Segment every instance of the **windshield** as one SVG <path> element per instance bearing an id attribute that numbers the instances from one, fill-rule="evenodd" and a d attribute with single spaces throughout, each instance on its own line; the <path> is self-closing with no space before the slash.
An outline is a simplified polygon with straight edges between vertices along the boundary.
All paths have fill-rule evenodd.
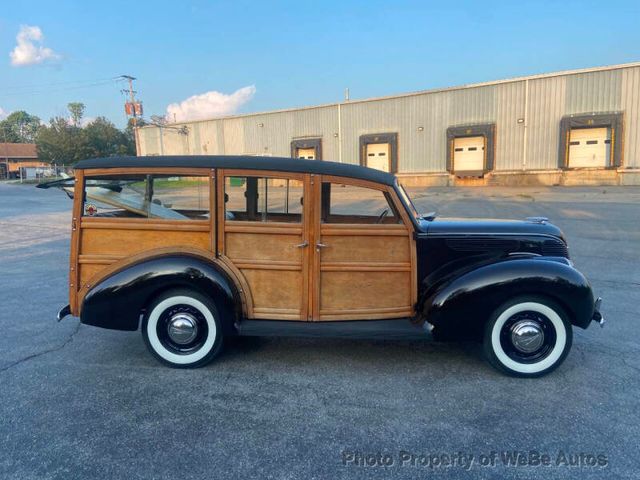
<path id="1" fill-rule="evenodd" d="M 401 184 L 397 183 L 396 184 L 397 186 L 402 198 L 405 203 L 405 204 L 409 206 L 410 213 L 417 219 L 421 217 L 420 216 L 412 201 L 410 197 L 403 186 Z"/>

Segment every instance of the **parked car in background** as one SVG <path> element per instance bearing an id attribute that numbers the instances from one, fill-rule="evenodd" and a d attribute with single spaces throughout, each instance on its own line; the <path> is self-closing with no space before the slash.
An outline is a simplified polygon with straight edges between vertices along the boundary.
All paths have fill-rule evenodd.
<path id="1" fill-rule="evenodd" d="M 238 335 L 276 335 L 399 338 L 476 339 L 482 342 L 489 362 L 502 371 L 517 376 L 540 376 L 556 368 L 571 350 L 573 327 L 587 328 L 592 321 L 604 322 L 588 281 L 573 267 L 562 231 L 542 217 L 518 221 L 443 219 L 419 213 L 394 175 L 364 167 L 323 161 L 265 157 L 206 156 L 94 158 L 76 164 L 75 178 L 42 185 L 63 187 L 73 198 L 69 305 L 60 310 L 59 318 L 73 313 L 85 324 L 120 330 L 141 330 L 146 346 L 159 361 L 174 367 L 199 367 L 219 355 L 225 338 Z"/>

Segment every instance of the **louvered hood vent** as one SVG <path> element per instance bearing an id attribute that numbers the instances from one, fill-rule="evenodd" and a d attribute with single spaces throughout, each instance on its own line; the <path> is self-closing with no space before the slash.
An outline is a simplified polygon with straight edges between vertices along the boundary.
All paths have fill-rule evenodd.
<path id="1" fill-rule="evenodd" d="M 568 249 L 565 243 L 558 239 L 550 239 L 544 241 L 542 247 L 542 255 L 547 256 L 553 256 L 569 258 L 569 254 Z"/>
<path id="2" fill-rule="evenodd" d="M 511 239 L 491 238 L 458 238 L 456 239 L 448 239 L 447 242 L 448 247 L 455 251 L 468 252 L 494 252 L 501 251 L 506 253 L 511 252 L 518 251 L 520 243 L 518 240 Z"/>
<path id="3" fill-rule="evenodd" d="M 537 242 L 522 241 L 518 239 L 502 238 L 481 238 L 462 237 L 447 239 L 446 242 L 447 246 L 452 250 L 460 252 L 479 253 L 498 253 L 529 252 L 545 256 L 552 256 L 569 258 L 568 248 L 562 240 L 558 239 L 547 239 L 543 241 Z"/>

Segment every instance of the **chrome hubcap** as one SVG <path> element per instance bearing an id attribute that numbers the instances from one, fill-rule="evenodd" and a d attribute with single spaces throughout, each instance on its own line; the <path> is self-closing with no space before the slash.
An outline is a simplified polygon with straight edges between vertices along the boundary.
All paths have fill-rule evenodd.
<path id="1" fill-rule="evenodd" d="M 514 347 L 519 351 L 523 353 L 531 353 L 535 352 L 543 346 L 544 342 L 544 333 L 541 327 L 537 322 L 529 320 L 522 320 L 515 323 L 511 328 L 511 341 Z"/>
<path id="2" fill-rule="evenodd" d="M 173 315 L 168 323 L 167 330 L 168 335 L 171 340 L 172 341 L 179 345 L 185 345 L 190 343 L 196 338 L 198 331 L 197 321 L 193 316 L 184 312 Z"/>

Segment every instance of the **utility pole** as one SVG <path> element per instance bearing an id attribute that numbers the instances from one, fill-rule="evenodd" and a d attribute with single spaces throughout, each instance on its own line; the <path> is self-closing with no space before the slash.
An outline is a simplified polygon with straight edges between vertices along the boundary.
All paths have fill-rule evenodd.
<path id="1" fill-rule="evenodd" d="M 136 150 L 136 155 L 139 156 L 140 155 L 139 146 L 139 142 L 137 122 L 136 103 L 135 97 L 135 93 L 137 93 L 133 88 L 133 81 L 137 79 L 133 76 L 127 75 L 121 75 L 119 78 L 127 80 L 129 86 L 128 91 L 125 89 L 121 90 L 122 93 L 128 93 L 129 95 L 132 111 L 133 126 L 134 134 L 134 138 Z"/>

